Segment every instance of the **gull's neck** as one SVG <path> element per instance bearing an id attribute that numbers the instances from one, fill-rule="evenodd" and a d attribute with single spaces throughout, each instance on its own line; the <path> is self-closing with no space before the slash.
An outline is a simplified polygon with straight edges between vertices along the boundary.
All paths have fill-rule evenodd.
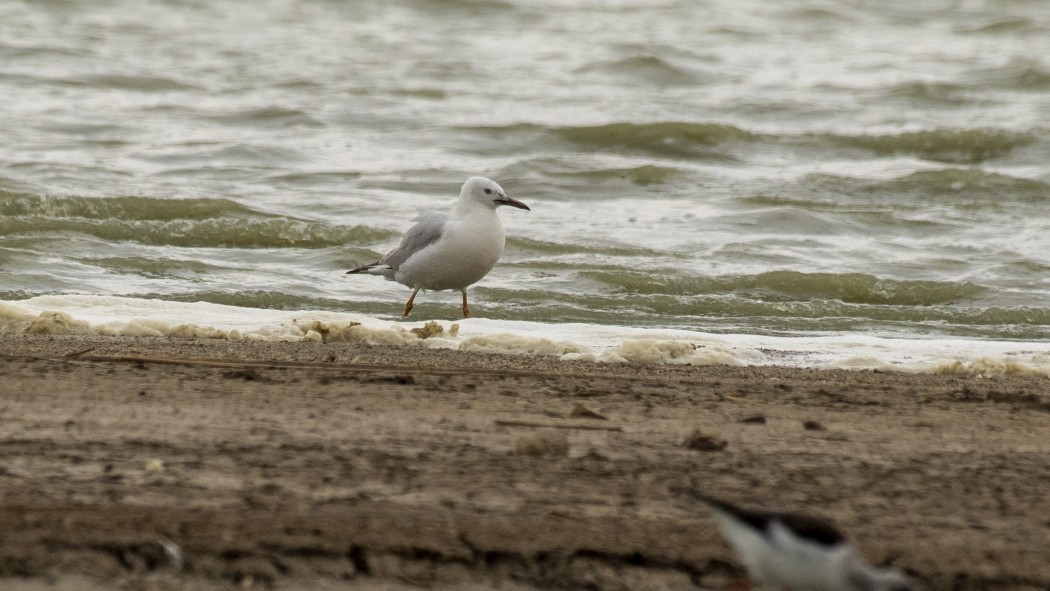
<path id="1" fill-rule="evenodd" d="M 495 216 L 495 209 L 486 206 L 472 199 L 467 199 L 461 198 L 458 203 L 453 213 L 453 218 L 461 218 L 486 215 Z"/>

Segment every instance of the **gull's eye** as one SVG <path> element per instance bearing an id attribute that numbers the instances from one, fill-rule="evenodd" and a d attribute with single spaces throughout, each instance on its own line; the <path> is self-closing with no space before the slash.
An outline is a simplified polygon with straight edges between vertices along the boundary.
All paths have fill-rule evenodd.
<path id="1" fill-rule="evenodd" d="M 487 194 L 491 194 L 492 192 L 493 191 L 489 188 L 485 188 L 484 191 Z"/>

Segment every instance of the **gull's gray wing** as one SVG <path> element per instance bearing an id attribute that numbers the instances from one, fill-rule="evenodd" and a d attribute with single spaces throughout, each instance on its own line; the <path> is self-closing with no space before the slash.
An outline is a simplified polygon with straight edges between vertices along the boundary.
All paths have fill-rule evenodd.
<path id="1" fill-rule="evenodd" d="M 435 212 L 426 212 L 417 217 L 417 223 L 405 233 L 400 244 L 388 253 L 380 260 L 379 264 L 388 266 L 396 270 L 412 255 L 435 242 L 441 237 L 448 219 L 447 215 Z"/>

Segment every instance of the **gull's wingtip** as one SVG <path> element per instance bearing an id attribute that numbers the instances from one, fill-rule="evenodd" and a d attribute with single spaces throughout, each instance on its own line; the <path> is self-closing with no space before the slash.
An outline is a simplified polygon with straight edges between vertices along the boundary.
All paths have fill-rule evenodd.
<path id="1" fill-rule="evenodd" d="M 365 265 L 349 270 L 344 274 L 356 274 L 360 273 L 379 274 L 383 274 L 385 271 L 392 270 L 392 266 L 378 263 L 372 263 L 374 264 Z"/>
<path id="2" fill-rule="evenodd" d="M 677 488 L 678 491 L 705 505 L 708 509 L 716 513 L 731 516 L 738 520 L 743 519 L 747 511 L 731 503 L 709 495 L 699 492 L 695 487 L 689 486 L 682 486 Z"/>

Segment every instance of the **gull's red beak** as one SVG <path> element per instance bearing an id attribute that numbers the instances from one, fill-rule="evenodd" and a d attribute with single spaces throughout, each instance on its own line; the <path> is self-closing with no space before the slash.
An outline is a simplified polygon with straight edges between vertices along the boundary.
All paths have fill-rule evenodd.
<path id="1" fill-rule="evenodd" d="M 505 197 L 500 199 L 495 200 L 495 202 L 501 205 L 506 205 L 525 210 L 532 211 L 527 205 L 522 202 L 508 197 Z"/>

